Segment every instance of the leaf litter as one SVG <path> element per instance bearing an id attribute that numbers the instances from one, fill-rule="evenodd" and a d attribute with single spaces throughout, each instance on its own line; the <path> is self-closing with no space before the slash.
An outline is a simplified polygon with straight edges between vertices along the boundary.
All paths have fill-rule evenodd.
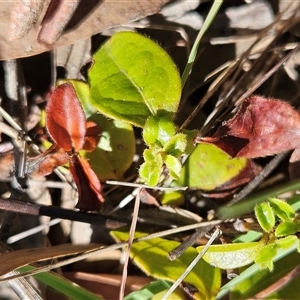
<path id="1" fill-rule="evenodd" d="M 233 33 L 230 44 L 213 46 L 209 42 L 203 43 L 203 49 L 198 58 L 190 78 L 190 83 L 185 89 L 182 101 L 186 105 L 179 108 L 177 116 L 178 124 L 182 123 L 200 101 L 201 96 L 208 90 L 212 80 L 218 80 L 216 76 L 212 77 L 209 82 L 204 82 L 203 78 L 222 63 L 230 61 L 236 66 L 236 71 L 244 80 L 238 82 L 238 76 L 231 75 L 217 92 L 208 101 L 196 118 L 190 122 L 189 127 L 202 129 L 213 110 L 218 111 L 210 119 L 209 131 L 202 139 L 222 146 L 226 152 L 233 156 L 253 158 L 276 154 L 286 150 L 298 148 L 296 130 L 299 117 L 298 112 L 293 108 L 298 104 L 293 101 L 292 106 L 286 102 L 272 99 L 279 99 L 290 100 L 297 95 L 297 84 L 284 74 L 284 70 L 280 69 L 257 92 L 259 96 L 247 98 L 235 112 L 234 101 L 265 74 L 279 58 L 283 54 L 287 51 L 287 46 L 293 46 L 297 40 L 297 34 L 292 29 L 292 21 L 283 18 L 276 20 L 270 32 L 274 40 L 270 47 L 265 46 L 261 48 L 262 54 L 253 50 L 252 54 L 240 62 L 234 55 L 228 56 L 228 49 L 235 46 L 238 54 L 242 43 L 241 38 L 248 39 L 250 33 L 254 38 L 260 33 L 256 32 L 271 23 L 272 13 L 267 9 L 268 23 L 262 24 L 260 28 L 249 28 L 245 29 L 226 27 L 227 33 Z M 159 32 L 151 27 L 140 31 L 148 34 L 167 48 L 179 66 L 184 65 L 185 57 L 178 58 L 175 51 L 181 51 L 173 45 L 180 42 L 180 38 L 175 29 L 170 32 L 175 35 L 167 43 L 165 37 L 168 33 L 163 25 L 157 24 L 162 27 Z M 207 202 L 201 191 L 189 191 L 185 201 L 190 205 L 183 208 L 206 217 L 210 210 L 221 204 Z M 44 88 L 39 88 L 35 82 L 40 75 L 29 74 L 26 78 L 31 89 L 28 93 L 29 105 L 35 105 L 40 98 L 44 101 L 50 81 L 50 76 L 44 79 Z M 161 216 L 169 221 L 162 223 L 153 221 L 151 225 L 156 231 L 164 229 L 166 225 L 179 226 L 196 221 L 188 217 L 180 219 L 176 214 L 170 213 Z M 110 189 L 106 187 L 104 193 L 109 195 L 110 202 L 105 209 L 111 209 L 131 192 L 129 188 Z M 73 204 L 76 199 L 75 192 L 70 189 L 61 189 L 68 195 L 60 195 L 59 188 L 50 188 L 51 198 L 58 203 L 65 199 Z M 90 228 L 90 242 L 99 242 L 105 244 L 112 243 L 106 231 L 100 228 Z M 206 41 L 227 36 L 218 29 L 218 22 L 207 35 Z M 15 57 L 16 42 L 8 45 L 12 50 L 11 54 L 4 47 L 1 55 L 2 59 L 11 59 Z M 50 57 L 46 54 L 42 54 L 44 71 L 51 73 L 48 62 Z M 22 61 L 24 72 L 30 72 L 26 67 L 29 61 L 32 69 L 32 63 L 38 58 L 34 56 Z M 185 25 L 179 25 L 187 32 L 192 44 L 195 32 Z M 146 218 L 148 208 L 141 206 L 138 218 Z M 30 50 L 31 54 L 47 50 L 45 46 L 36 45 L 36 50 Z M 287 170 L 281 171 L 281 182 L 289 180 Z M 131 219 L 130 210 L 122 210 L 117 213 Z M 8 161 L 13 164 L 15 157 L 9 152 L 3 163 Z M 32 139 L 42 133 L 38 125 L 32 133 Z M 3 192 L 10 190 L 6 182 L 8 178 L 3 178 Z M 232 148 L 232 138 L 242 139 L 242 144 L 238 143 Z M 67 182 L 72 180 L 69 174 L 62 169 L 62 173 Z M 155 209 L 148 213 L 148 221 L 158 213 Z M 49 239 L 59 231 L 51 229 L 47 236 Z M 52 175 L 46 181 L 53 180 L 54 187 L 58 177 Z M 290 35 L 288 43 L 282 39 L 283 33 Z M 200 3 L 196 11 L 200 16 L 203 8 Z M 29 54 L 24 52 L 24 48 L 19 48 L 23 50 L 16 56 L 23 56 Z M 141 146 L 137 144 L 137 154 L 141 154 Z M 106 37 L 98 36 L 98 43 L 103 41 Z M 59 227 L 67 234 L 71 229 Z M 60 239 L 56 236 L 57 243 L 62 243 L 64 236 Z M 205 203 L 204 208 L 199 209 L 198 203 Z M 294 153 L 290 161 L 298 161 Z M 245 119 L 239 116 L 245 116 L 245 112 L 249 113 L 249 117 Z M 262 5 L 269 5 L 268 1 L 260 1 Z M 265 161 L 260 159 L 259 163 L 264 167 Z M 65 203 L 61 204 L 70 208 L 75 207 Z M 25 248 L 31 248 L 29 240 Z M 72 226 L 69 221 L 64 227 Z M 277 49 L 278 53 L 273 54 L 273 49 Z M 75 36 L 75 40 L 80 39 L 80 35 Z M 41 242 L 46 238 L 40 235 Z M 222 54 L 216 56 L 213 51 Z M 274 175 L 274 184 L 278 184 Z M 78 165 L 76 157 L 73 162 Z M 9 100 L 4 98 L 3 104 Z M 271 57 L 267 62 L 265 57 Z M 129 175 L 135 172 L 131 169 Z M 230 26 L 235 26 L 233 21 Z M 274 121 L 278 126 L 274 127 Z M 234 13 L 230 12 L 234 18 Z M 90 36 L 90 32 L 85 35 Z"/>

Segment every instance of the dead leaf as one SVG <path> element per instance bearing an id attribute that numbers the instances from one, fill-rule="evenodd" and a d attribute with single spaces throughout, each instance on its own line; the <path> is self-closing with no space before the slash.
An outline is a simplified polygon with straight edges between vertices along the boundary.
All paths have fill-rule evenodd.
<path id="1" fill-rule="evenodd" d="M 123 1 L 107 0 L 100 1 L 96 0 L 81 1 L 79 6 L 70 22 L 65 32 L 60 38 L 57 43 L 50 45 L 42 44 L 37 41 L 37 33 L 43 17 L 51 0 L 44 0 L 44 8 L 36 24 L 25 37 L 14 41 L 9 41 L 10 35 L 10 22 L 8 18 L 12 9 L 13 1 L 2 1 L 0 8 L 0 24 L 1 28 L 0 35 L 0 60 L 4 60 L 35 55 L 36 54 L 60 47 L 72 44 L 78 40 L 86 38 L 101 32 L 108 28 L 129 23 L 143 18 L 149 15 L 157 13 L 163 5 L 171 0 L 162 0 L 158 1 L 154 0 Z"/>
<path id="2" fill-rule="evenodd" d="M 37 21 L 43 9 L 44 0 L 31 0 L 27 1 L 15 0 L 10 4 L 11 8 L 10 15 L 10 19 L 9 40 L 11 41 L 19 39 L 25 36 L 31 29 Z"/>
<path id="3" fill-rule="evenodd" d="M 55 144 L 54 143 L 51 147 L 41 154 L 35 157 L 31 157 L 27 159 L 26 166 L 26 174 L 31 177 L 40 176 L 46 176 L 52 173 L 57 166 L 62 166 L 66 164 L 69 160 L 69 158 L 66 152 Z"/>
<path id="4" fill-rule="evenodd" d="M 51 44 L 55 43 L 61 35 L 66 26 L 72 17 L 80 2 L 80 0 L 59 0 L 61 1 L 52 0 L 49 5 L 47 9 L 46 13 L 42 21 L 38 35 L 38 41 L 42 43 Z"/>
<path id="5" fill-rule="evenodd" d="M 0 258 L 0 277 L 6 274 L 23 266 L 34 263 L 40 261 L 62 257 L 70 255 L 74 255 L 97 249 L 101 247 L 101 245 L 94 244 L 84 245 L 80 245 L 65 244 L 56 246 L 51 247 L 39 248 L 24 249 L 5 253 L 1 253 Z"/>
<path id="6" fill-rule="evenodd" d="M 224 122 L 217 132 L 211 137 L 200 139 L 203 141 L 214 144 L 232 156 L 252 158 L 258 157 L 262 157 L 276 154 L 300 147 L 300 115 L 291 105 L 284 101 L 273 99 L 269 99 L 258 96 L 251 96 L 242 103 L 240 108 L 233 118 L 228 121 Z"/>
<path id="7" fill-rule="evenodd" d="M 82 286 L 96 294 L 100 295 L 106 299 L 118 299 L 119 295 L 119 291 L 122 280 L 122 276 L 114 274 L 93 274 L 81 272 L 65 272 L 64 276 L 70 280 Z M 125 295 L 140 289 L 154 280 L 148 277 L 140 276 L 128 276 L 126 282 L 125 291 Z"/>

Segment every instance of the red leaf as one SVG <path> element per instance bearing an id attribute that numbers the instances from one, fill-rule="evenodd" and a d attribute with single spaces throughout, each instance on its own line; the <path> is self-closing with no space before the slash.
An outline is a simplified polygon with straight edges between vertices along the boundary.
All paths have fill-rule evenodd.
<path id="1" fill-rule="evenodd" d="M 99 126 L 95 123 L 91 121 L 88 121 L 86 125 L 87 130 L 85 138 L 85 143 L 84 141 L 83 149 L 90 152 L 96 149 L 97 146 L 100 140 L 101 132 L 101 130 Z"/>
<path id="2" fill-rule="evenodd" d="M 61 148 L 60 148 L 55 144 L 54 143 L 51 147 L 41 154 L 35 157 L 28 158 L 26 165 L 26 174 L 30 176 L 45 176 L 51 174 L 56 167 L 61 166 L 65 164 L 69 161 L 69 157 L 65 151 Z"/>
<path id="3" fill-rule="evenodd" d="M 292 149 L 300 147 L 300 116 L 297 111 L 290 106 L 287 102 L 273 99 L 268 99 L 258 96 L 252 96 L 243 102 L 240 108 L 234 117 L 223 124 L 217 132 L 211 138 L 203 138 L 202 140 L 216 145 L 231 155 L 239 157 L 245 157 L 252 158 L 272 155 Z"/>
<path id="4" fill-rule="evenodd" d="M 77 152 L 82 149 L 86 132 L 86 121 L 84 113 L 73 86 L 69 82 L 56 87 L 52 93 L 50 93 L 46 110 L 46 126 L 51 137 L 57 145 L 67 151 L 75 150 Z"/>
<path id="5" fill-rule="evenodd" d="M 70 170 L 73 176 L 78 189 L 79 199 L 76 207 L 81 210 L 88 211 L 99 211 L 102 207 L 104 200 L 102 193 L 102 189 L 101 184 L 98 178 L 94 172 L 91 168 L 87 160 L 75 154 L 70 157 Z"/>

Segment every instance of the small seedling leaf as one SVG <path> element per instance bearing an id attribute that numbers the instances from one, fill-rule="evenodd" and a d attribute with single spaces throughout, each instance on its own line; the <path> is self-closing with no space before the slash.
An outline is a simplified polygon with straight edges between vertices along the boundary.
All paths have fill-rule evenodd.
<path id="1" fill-rule="evenodd" d="M 292 221 L 283 221 L 276 227 L 275 234 L 277 237 L 281 237 L 289 235 L 293 235 L 294 234 L 298 231 L 296 227 L 294 222 Z"/>
<path id="2" fill-rule="evenodd" d="M 265 232 L 269 232 L 272 231 L 275 225 L 275 216 L 271 206 L 270 206 L 269 202 L 264 202 L 257 204 L 255 207 L 255 214 L 258 222 L 261 227 Z"/>
<path id="3" fill-rule="evenodd" d="M 289 204 L 282 200 L 275 198 L 270 198 L 269 200 L 273 209 L 274 213 L 283 221 L 291 221 L 294 219 L 295 215 L 295 213 L 293 209 Z"/>
<path id="4" fill-rule="evenodd" d="M 169 171 L 170 175 L 173 179 L 178 179 L 180 175 L 182 167 L 181 163 L 180 162 L 176 157 L 169 155 L 168 154 L 165 160 L 165 163 Z"/>
<path id="5" fill-rule="evenodd" d="M 259 265 L 261 269 L 269 269 L 271 272 L 273 269 L 273 259 L 276 255 L 277 253 L 278 247 L 276 243 L 270 243 L 272 244 L 265 245 L 259 252 L 255 258 L 255 262 Z"/>
<path id="6" fill-rule="evenodd" d="M 187 137 L 185 134 L 179 133 L 172 137 L 164 147 L 163 150 L 165 153 L 173 156 L 178 158 L 179 157 L 184 154 L 187 147 Z"/>
<path id="7" fill-rule="evenodd" d="M 279 248 L 284 249 L 288 249 L 292 247 L 297 241 L 298 243 L 298 239 L 297 236 L 293 235 L 288 235 L 290 236 L 287 236 L 283 238 L 278 239 L 275 241 Z"/>
<path id="8" fill-rule="evenodd" d="M 141 166 L 139 172 L 139 174 L 142 180 L 147 184 L 151 186 L 154 186 L 158 184 L 161 172 L 161 169 L 163 165 L 163 161 L 162 156 L 158 154 L 155 159 L 147 161 L 144 162 Z"/>

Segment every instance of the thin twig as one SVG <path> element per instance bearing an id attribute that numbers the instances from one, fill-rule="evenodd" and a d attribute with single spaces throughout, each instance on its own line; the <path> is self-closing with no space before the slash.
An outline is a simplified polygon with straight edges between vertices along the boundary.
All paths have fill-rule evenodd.
<path id="1" fill-rule="evenodd" d="M 167 300 L 168 298 L 172 293 L 174 291 L 195 266 L 207 251 L 209 247 L 214 241 L 221 233 L 221 229 L 217 228 L 211 237 L 208 242 L 203 249 L 190 264 L 184 272 L 173 284 L 167 292 L 162 298 L 162 300 Z"/>
<path id="2" fill-rule="evenodd" d="M 156 189 L 154 190 L 169 191 L 186 190 L 187 190 L 188 187 L 167 187 L 151 186 L 143 184 L 126 182 L 117 181 L 109 180 L 108 180 L 104 183 L 111 185 L 118 185 L 132 187 L 139 188 Z"/>
<path id="3" fill-rule="evenodd" d="M 83 260 L 89 257 L 89 256 L 117 249 L 120 249 L 126 246 L 128 242 L 121 242 L 109 246 L 103 247 L 99 249 L 88 252 L 75 257 L 70 258 L 59 262 L 35 269 L 31 271 L 25 272 L 21 274 L 5 278 L 1 277 L 0 282 L 22 277 L 30 276 L 36 274 L 43 272 L 49 271 L 53 269 L 62 267 L 63 266 Z M 223 221 L 216 220 L 218 221 L 205 222 L 189 225 L 184 226 L 177 228 L 167 230 L 146 235 L 140 238 L 134 239 L 132 243 L 136 243 L 152 239 L 154 238 L 166 236 L 201 227 L 206 226 L 212 224 L 216 225 Z"/>
<path id="4" fill-rule="evenodd" d="M 233 200 L 230 201 L 227 205 L 228 207 L 238 202 L 243 199 L 253 191 L 258 185 L 262 183 L 262 182 L 278 165 L 290 152 L 288 151 L 275 156 L 263 169 L 260 173 L 243 188 L 239 193 L 235 195 Z"/>
<path id="5" fill-rule="evenodd" d="M 169 252 L 169 259 L 173 261 L 174 260 L 181 256 L 181 255 L 184 251 L 195 243 L 198 239 L 202 237 L 215 226 L 213 225 L 208 225 L 207 227 L 201 228 L 200 228 L 192 235 L 186 240 L 183 242 L 176 248 Z"/>
<path id="6" fill-rule="evenodd" d="M 129 233 L 129 238 L 128 243 L 125 260 L 123 268 L 122 278 L 121 287 L 120 285 L 119 299 L 122 300 L 124 296 L 125 289 L 127 277 L 128 264 L 130 256 L 130 252 L 132 244 L 134 239 L 134 235 L 136 228 L 140 203 L 140 193 L 141 189 L 139 189 L 137 194 L 136 197 L 133 214 L 133 217 Z"/>

